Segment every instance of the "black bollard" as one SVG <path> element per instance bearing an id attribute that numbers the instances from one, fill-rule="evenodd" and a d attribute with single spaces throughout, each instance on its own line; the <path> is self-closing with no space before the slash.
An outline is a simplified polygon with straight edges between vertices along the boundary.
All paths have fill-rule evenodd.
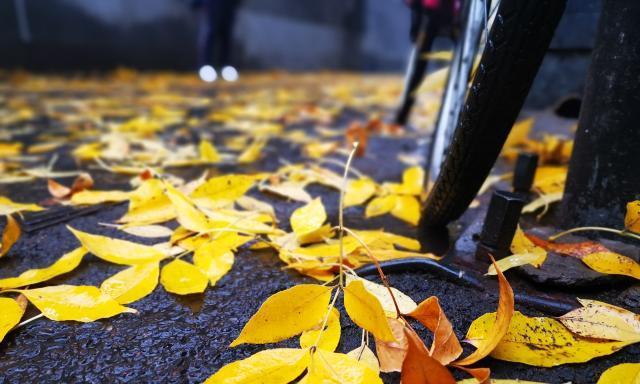
<path id="1" fill-rule="evenodd" d="M 517 159 L 512 182 L 513 188 L 516 192 L 526 193 L 530 191 L 533 184 L 534 179 L 538 163 L 539 156 L 534 153 L 520 153 Z"/>
<path id="2" fill-rule="evenodd" d="M 637 198 L 640 193 L 640 160 L 637 155 L 640 144 L 640 95 L 639 91 L 640 79 L 640 0 L 605 0 L 590 66 L 585 85 L 583 102 L 562 204 L 563 227 L 590 226 L 605 226 L 617 228 L 622 227 L 626 203 Z"/>
<path id="3" fill-rule="evenodd" d="M 492 255 L 496 259 L 502 258 L 511 254 L 510 249 L 511 242 L 516 230 L 524 201 L 520 195 L 506 191 L 498 190 L 493 193 L 485 219 L 475 257 L 479 260 L 486 261 L 490 260 L 488 255 Z"/>

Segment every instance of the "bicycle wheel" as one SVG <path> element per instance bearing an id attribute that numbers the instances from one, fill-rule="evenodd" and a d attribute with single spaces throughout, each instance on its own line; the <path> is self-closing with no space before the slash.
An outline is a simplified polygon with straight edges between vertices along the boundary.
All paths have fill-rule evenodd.
<path id="1" fill-rule="evenodd" d="M 425 227 L 441 227 L 458 218 L 466 210 L 490 172 L 518 115 L 565 8 L 566 0 L 501 0 L 475 75 L 469 89 L 439 173 L 422 212 L 421 225 Z"/>

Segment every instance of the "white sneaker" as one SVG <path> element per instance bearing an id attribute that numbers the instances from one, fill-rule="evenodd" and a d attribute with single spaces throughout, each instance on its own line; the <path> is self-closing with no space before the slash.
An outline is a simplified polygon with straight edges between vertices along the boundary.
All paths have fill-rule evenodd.
<path id="1" fill-rule="evenodd" d="M 210 83 L 215 81 L 217 78 L 217 73 L 215 69 L 210 65 L 203 65 L 199 70 L 199 77 L 200 77 L 202 81 Z"/>
<path id="2" fill-rule="evenodd" d="M 232 66 L 224 66 L 226 67 L 222 68 L 221 74 L 223 79 L 229 82 L 233 82 L 238 80 L 239 76 L 238 71 Z"/>

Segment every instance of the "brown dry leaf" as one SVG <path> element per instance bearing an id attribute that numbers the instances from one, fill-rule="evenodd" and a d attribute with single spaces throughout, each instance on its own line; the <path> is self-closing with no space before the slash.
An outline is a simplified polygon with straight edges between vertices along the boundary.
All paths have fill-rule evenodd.
<path id="1" fill-rule="evenodd" d="M 607 248 L 599 243 L 591 241 L 587 241 L 575 243 L 558 243 L 547 241 L 531 234 L 525 234 L 526 236 L 533 244 L 546 250 L 582 259 L 586 255 L 599 252 L 612 252 Z"/>
<path id="2" fill-rule="evenodd" d="M 2 238 L 2 242 L 0 245 L 0 258 L 6 255 L 14 244 L 17 242 L 20 237 L 21 233 L 20 225 L 18 223 L 11 215 L 7 215 L 6 218 L 7 222 L 3 231 Z"/>
<path id="3" fill-rule="evenodd" d="M 430 356 L 446 366 L 459 357 L 463 350 L 454 331 L 452 326 L 441 307 L 437 297 L 432 296 L 420 303 L 417 308 L 407 314 L 417 320 L 434 334 L 431 348 L 429 352 Z"/>
<path id="4" fill-rule="evenodd" d="M 455 363 L 456 365 L 465 366 L 470 365 L 480 360 L 490 354 L 500 342 L 509 329 L 509 325 L 514 312 L 514 295 L 511 287 L 502 273 L 496 265 L 495 260 L 491 259 L 497 271 L 499 286 L 499 300 L 496 320 L 488 336 L 476 345 L 477 349 L 470 355 Z"/>
<path id="5" fill-rule="evenodd" d="M 380 370 L 383 372 L 400 372 L 407 352 L 408 344 L 406 336 L 404 332 L 405 325 L 401 319 L 387 318 L 389 325 L 396 340 L 394 341 L 385 341 L 375 338 L 376 350 L 380 365 Z"/>
<path id="6" fill-rule="evenodd" d="M 405 327 L 404 331 L 406 336 L 408 346 L 407 353 L 402 366 L 401 377 L 402 384 L 455 384 L 456 382 L 450 372 L 439 362 L 434 358 L 430 356 L 426 347 L 415 331 Z"/>

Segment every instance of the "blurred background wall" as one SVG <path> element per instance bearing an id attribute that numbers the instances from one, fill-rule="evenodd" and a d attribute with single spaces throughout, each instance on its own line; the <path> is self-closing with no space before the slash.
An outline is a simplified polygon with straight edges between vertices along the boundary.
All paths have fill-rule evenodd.
<path id="1" fill-rule="evenodd" d="M 196 62 L 196 39 L 198 31 L 198 14 L 191 9 L 191 0 L 0 0 L 0 67 L 45 71 L 104 70 L 122 66 L 144 69 L 193 70 Z M 403 72 L 410 47 L 408 36 L 409 14 L 402 0 L 243 0 L 235 27 L 235 49 L 233 55 L 238 68 L 250 69 L 320 70 L 327 69 Z M 528 101 L 529 106 L 541 107 L 569 92 L 580 92 L 596 29 L 601 0 L 568 0 L 567 10 Z M 21 30 L 15 6 L 24 5 L 28 30 Z M 450 48 L 449 42 L 443 40 L 436 43 L 439 48 Z"/>

